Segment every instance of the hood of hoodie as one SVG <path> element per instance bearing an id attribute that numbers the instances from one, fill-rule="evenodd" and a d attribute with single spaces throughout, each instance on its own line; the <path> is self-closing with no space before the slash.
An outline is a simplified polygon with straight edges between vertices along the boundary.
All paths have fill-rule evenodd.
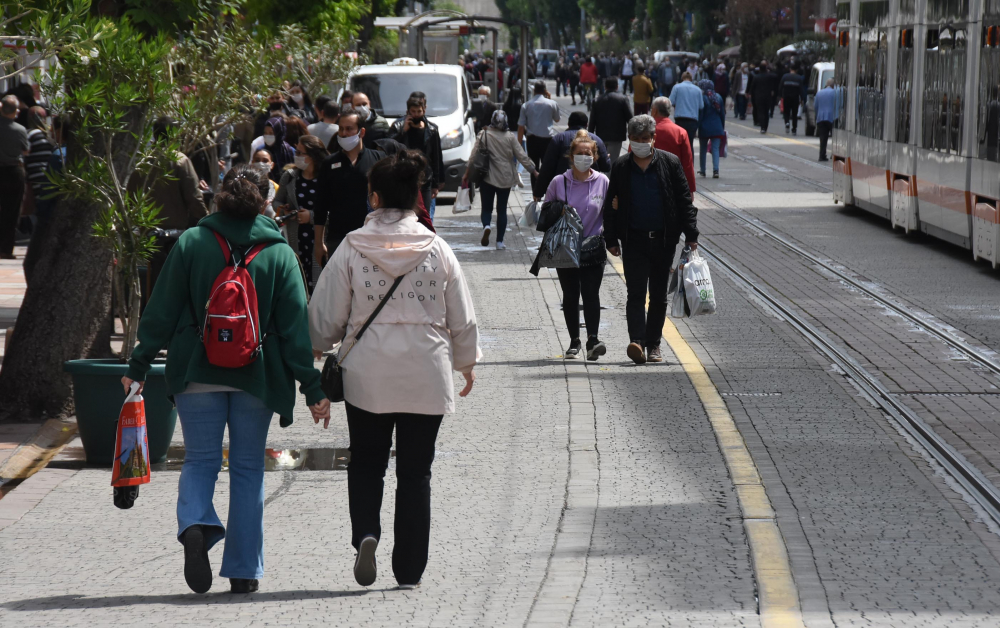
<path id="1" fill-rule="evenodd" d="M 198 224 L 207 227 L 223 236 L 233 245 L 244 246 L 267 242 L 285 242 L 284 238 L 279 228 L 272 218 L 262 215 L 256 216 L 254 220 L 236 218 L 220 213 L 214 213 L 202 219 Z"/>
<path id="2" fill-rule="evenodd" d="M 419 223 L 414 213 L 406 212 L 400 220 L 395 220 L 395 212 L 380 209 L 368 215 L 363 227 L 348 234 L 345 238 L 353 248 L 394 277 L 402 275 L 419 266 L 431 252 L 436 236 Z"/>

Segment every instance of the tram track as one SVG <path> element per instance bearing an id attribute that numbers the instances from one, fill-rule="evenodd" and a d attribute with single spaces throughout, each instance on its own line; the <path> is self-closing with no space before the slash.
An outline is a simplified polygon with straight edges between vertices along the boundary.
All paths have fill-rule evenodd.
<path id="1" fill-rule="evenodd" d="M 960 453 L 932 429 L 926 422 L 885 387 L 878 378 L 862 366 L 846 349 L 827 337 L 792 307 L 773 295 L 750 276 L 725 257 L 703 243 L 698 247 L 716 263 L 722 267 L 744 288 L 759 298 L 852 380 L 862 392 L 931 457 L 956 481 L 996 524 L 1000 526 L 1000 490 Z M 761 221 L 748 216 L 711 193 L 699 191 L 697 195 L 760 232 L 784 248 L 819 266 L 920 328 L 993 373 L 1000 374 L 1000 365 L 978 349 L 947 332 L 934 326 L 818 257 L 787 240 Z"/>

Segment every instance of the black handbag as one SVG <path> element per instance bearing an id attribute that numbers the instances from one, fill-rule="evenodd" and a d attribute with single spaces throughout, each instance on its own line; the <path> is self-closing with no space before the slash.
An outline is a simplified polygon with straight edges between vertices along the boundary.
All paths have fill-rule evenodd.
<path id="1" fill-rule="evenodd" d="M 536 230 L 541 231 L 548 231 L 558 220 L 562 215 L 568 205 L 568 184 L 564 176 L 564 191 L 565 201 L 556 199 L 544 202 L 540 210 L 536 226 Z"/>
<path id="2" fill-rule="evenodd" d="M 582 238 L 580 248 L 580 267 L 586 267 L 604 264 L 607 260 L 606 244 L 602 234 L 598 234 Z"/>
<path id="3" fill-rule="evenodd" d="M 474 183 L 480 183 L 484 181 L 489 171 L 490 165 L 490 158 L 486 141 L 488 132 L 485 128 L 481 133 L 482 137 L 478 147 L 477 152 L 470 165 L 470 180 Z"/>
<path id="4" fill-rule="evenodd" d="M 397 277 L 391 287 L 356 335 L 351 345 L 339 360 L 336 355 L 328 355 L 323 368 L 321 378 L 321 388 L 328 399 L 334 403 L 344 402 L 343 370 L 342 363 L 389 300 L 404 276 Z"/>

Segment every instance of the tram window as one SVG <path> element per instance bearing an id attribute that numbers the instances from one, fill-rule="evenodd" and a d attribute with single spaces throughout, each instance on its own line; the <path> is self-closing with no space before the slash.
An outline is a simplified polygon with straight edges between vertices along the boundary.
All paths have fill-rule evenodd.
<path id="1" fill-rule="evenodd" d="M 983 44 L 979 69 L 977 119 L 977 141 L 979 158 L 996 162 L 1000 161 L 1000 25 L 989 25 L 984 27 Z"/>
<path id="2" fill-rule="evenodd" d="M 897 56 L 896 87 L 896 118 L 895 141 L 902 143 L 910 143 L 910 127 L 912 100 L 913 61 L 913 28 L 905 28 L 900 31 L 899 50 Z"/>
<path id="3" fill-rule="evenodd" d="M 922 144 L 924 148 L 957 154 L 961 152 L 962 129 L 965 84 L 966 34 L 964 30 L 946 27 L 928 30 L 924 69 Z"/>
<path id="4" fill-rule="evenodd" d="M 843 2 L 837 5 L 837 21 L 849 21 L 851 16 L 850 14 L 851 10 L 850 2 Z"/>
<path id="5" fill-rule="evenodd" d="M 859 34 L 856 118 L 856 132 L 862 135 L 883 140 L 885 103 L 885 86 L 887 54 L 886 35 L 885 29 L 872 28 Z"/>

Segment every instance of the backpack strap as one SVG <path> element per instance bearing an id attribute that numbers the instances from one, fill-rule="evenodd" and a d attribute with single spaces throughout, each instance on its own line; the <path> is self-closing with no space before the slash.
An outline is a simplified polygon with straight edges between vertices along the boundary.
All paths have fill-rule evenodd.
<path id="1" fill-rule="evenodd" d="M 219 243 L 222 249 L 225 260 L 227 266 L 231 263 L 232 255 L 232 247 L 224 237 L 216 231 L 212 230 L 212 232 Z"/>
<path id="2" fill-rule="evenodd" d="M 269 244 L 267 243 L 259 243 L 247 251 L 244 255 L 241 264 L 245 267 Z"/>

